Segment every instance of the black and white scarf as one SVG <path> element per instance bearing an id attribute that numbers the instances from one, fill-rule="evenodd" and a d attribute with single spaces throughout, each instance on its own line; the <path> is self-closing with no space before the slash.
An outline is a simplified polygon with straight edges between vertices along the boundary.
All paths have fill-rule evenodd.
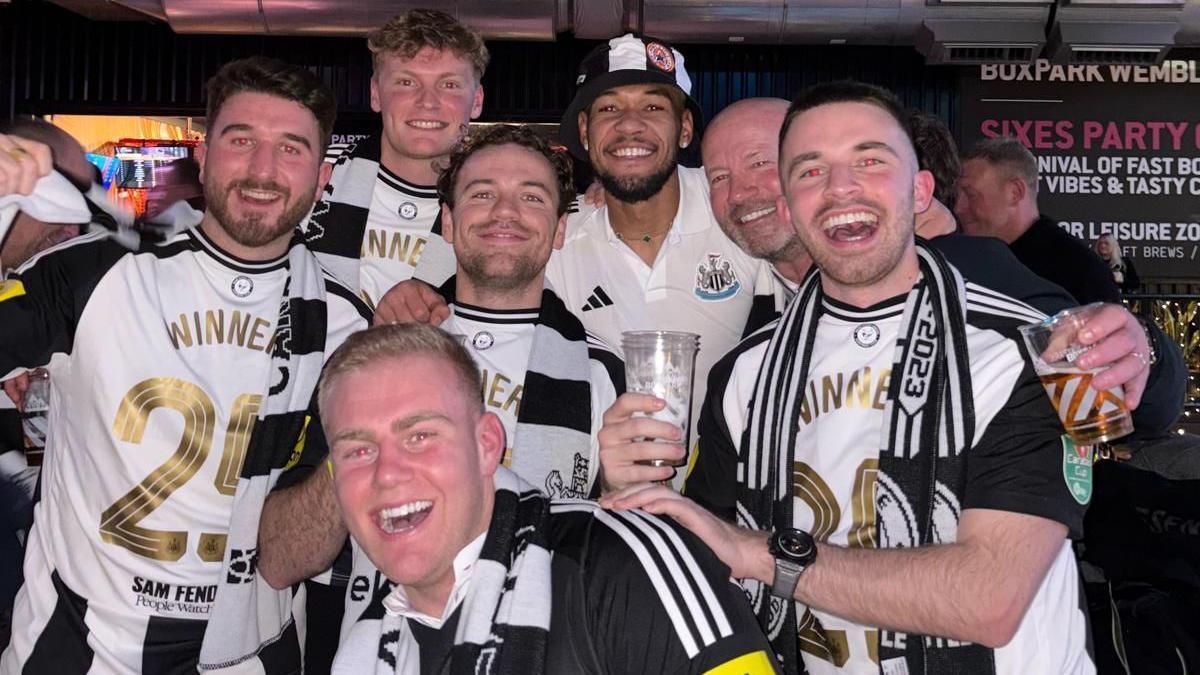
<path id="1" fill-rule="evenodd" d="M 551 289 L 544 288 L 523 384 L 522 400 L 518 411 L 511 463 L 512 470 L 525 479 L 536 483 L 552 498 L 587 498 L 596 473 L 591 456 L 592 441 L 591 436 L 593 414 L 602 413 L 591 409 L 590 350 L 602 348 L 589 346 L 589 337 L 582 324 Z M 455 279 L 451 278 L 438 292 L 450 303 L 455 299 Z M 618 389 L 617 394 L 623 393 L 623 369 L 609 368 Z M 619 360 L 614 354 L 610 362 Z"/>
<path id="2" fill-rule="evenodd" d="M 477 562 L 473 565 L 467 593 L 460 607 L 454 642 L 446 671 L 452 675 L 538 675 L 544 672 L 552 606 L 551 555 L 548 545 L 549 498 L 507 469 L 499 466 L 495 475 L 495 499 L 492 518 Z M 380 594 L 351 630 L 335 658 L 333 673 L 389 675 L 421 673 L 419 646 L 400 610 L 395 588 L 387 595 Z"/>
<path id="3" fill-rule="evenodd" d="M 201 650 L 199 670 L 206 672 L 252 673 L 298 673 L 301 641 L 296 619 L 303 616 L 304 592 L 275 591 L 256 572 L 259 522 L 264 502 L 283 471 L 298 459 L 303 446 L 309 406 L 323 365 L 328 320 L 325 296 L 325 276 L 298 232 L 291 242 L 287 256 L 288 274 L 274 335 L 269 379 L 261 389 L 268 392 L 260 408 L 236 488 L 221 579 Z"/>
<path id="4" fill-rule="evenodd" d="M 917 248 L 921 279 L 907 296 L 894 357 L 888 401 L 885 406 L 876 489 L 876 525 L 870 546 L 881 548 L 899 548 L 954 542 L 965 481 L 965 452 L 974 437 L 974 408 L 965 329 L 965 286 L 961 275 L 938 253 L 918 239 Z M 788 307 L 771 337 L 754 390 L 739 453 L 737 518 L 740 525 L 761 531 L 793 526 L 793 486 L 791 478 L 800 413 L 822 307 L 820 277 L 815 267 L 803 282 L 796 299 Z M 904 648 L 879 645 L 879 662 L 886 672 L 942 674 L 994 672 L 992 650 L 976 645 L 947 648 L 911 635 Z M 796 602 L 774 598 L 763 584 L 748 579 L 744 584 L 754 609 L 784 664 L 799 664 Z"/>
<path id="5" fill-rule="evenodd" d="M 325 157 L 334 164 L 332 176 L 325 188 L 323 198 L 315 205 L 310 219 L 304 228 L 307 244 L 322 265 L 356 294 L 360 294 L 359 262 L 370 209 L 380 167 L 382 130 L 355 143 L 331 146 Z M 452 247 L 442 238 L 439 213 L 424 247 L 414 276 L 436 287 L 455 273 L 455 259 Z"/>

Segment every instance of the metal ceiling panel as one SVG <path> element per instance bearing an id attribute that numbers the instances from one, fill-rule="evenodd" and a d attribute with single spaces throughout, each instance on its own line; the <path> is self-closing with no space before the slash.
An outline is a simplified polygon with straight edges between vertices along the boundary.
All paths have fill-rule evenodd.
<path id="1" fill-rule="evenodd" d="M 168 22 L 174 32 L 179 33 L 230 34 L 245 33 L 262 33 L 266 31 L 266 25 L 260 12 L 257 0 L 160 0 Z"/>
<path id="2" fill-rule="evenodd" d="M 354 2 L 335 0 L 158 0 L 164 16 L 174 31 L 183 34 L 199 33 L 214 34 L 265 33 L 280 35 L 360 36 L 381 25 L 391 17 L 408 9 L 430 6 L 428 2 L 401 2 L 378 0 L 358 0 Z M 488 39 L 545 41 L 554 39 L 557 33 L 568 29 L 572 17 L 563 15 L 561 0 L 507 0 L 500 2 L 485 0 L 460 0 L 452 3 L 442 3 L 439 8 L 478 30 Z M 619 0 L 588 1 L 586 17 L 599 17 L 617 7 L 619 17 L 622 4 Z M 154 0 L 114 0 L 121 4 L 151 15 L 146 6 Z"/>
<path id="3" fill-rule="evenodd" d="M 1047 54 L 1054 62 L 1062 63 L 1157 63 L 1163 60 L 1169 50 L 1177 44 L 1176 39 L 1183 17 L 1184 0 L 1168 0 L 1131 4 L 1128 0 L 1118 3 L 1107 0 L 1070 0 L 1059 7 L 1049 32 Z"/>
<path id="4" fill-rule="evenodd" d="M 787 4 L 786 0 L 723 0 L 719 3 L 693 0 L 642 0 L 642 29 L 645 34 L 676 42 L 709 43 L 763 43 L 774 44 L 781 42 Z"/>
<path id="5" fill-rule="evenodd" d="M 1040 56 L 1046 40 L 1045 32 L 1050 16 L 1052 1 L 1020 5 L 1002 2 L 970 4 L 953 1 L 928 5 L 923 23 L 914 44 L 930 64 L 971 64 L 995 62 L 1018 63 L 1029 63 Z"/>

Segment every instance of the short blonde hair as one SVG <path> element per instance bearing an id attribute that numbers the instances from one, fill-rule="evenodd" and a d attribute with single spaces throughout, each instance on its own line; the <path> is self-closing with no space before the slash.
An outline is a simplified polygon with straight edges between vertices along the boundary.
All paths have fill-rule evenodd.
<path id="1" fill-rule="evenodd" d="M 480 35 L 444 12 L 431 9 L 414 9 L 393 17 L 385 24 L 368 35 L 368 48 L 372 52 L 373 66 L 378 71 L 383 56 L 391 54 L 410 60 L 423 48 L 428 47 L 441 51 L 449 51 L 470 62 L 474 70 L 477 84 L 482 77 L 489 62 L 489 53 Z"/>
<path id="2" fill-rule="evenodd" d="M 440 329 L 423 324 L 405 323 L 375 326 L 352 334 L 334 352 L 325 365 L 318 388 L 318 407 L 323 418 L 328 415 L 331 391 L 339 380 L 353 373 L 366 369 L 379 362 L 417 356 L 427 356 L 443 360 L 451 366 L 457 382 L 467 397 L 483 411 L 482 377 L 474 361 L 461 343 Z M 430 382 L 430 387 L 453 386 L 450 382 Z"/>

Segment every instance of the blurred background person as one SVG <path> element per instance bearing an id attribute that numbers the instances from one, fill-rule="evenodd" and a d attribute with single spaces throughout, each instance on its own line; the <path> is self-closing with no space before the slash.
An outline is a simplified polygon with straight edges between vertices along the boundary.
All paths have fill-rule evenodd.
<path id="1" fill-rule="evenodd" d="M 1137 292 L 1140 288 L 1140 280 L 1133 262 L 1132 258 L 1124 258 L 1121 253 L 1120 244 L 1113 234 L 1104 234 L 1094 243 L 1094 249 L 1099 256 L 1111 269 L 1115 283 L 1119 286 L 1123 293 L 1130 293 Z"/>
<path id="2" fill-rule="evenodd" d="M 1059 227 L 1057 219 L 1041 214 L 1037 201 L 1040 176 L 1036 158 L 1018 139 L 1011 137 L 993 137 L 978 141 L 962 155 L 962 173 L 959 179 L 954 213 L 963 232 L 973 236 L 989 236 L 1004 240 L 1019 260 L 1039 276 L 1063 287 L 1082 304 L 1097 302 L 1121 303 L 1121 294 L 1106 266 L 1085 243 Z"/>

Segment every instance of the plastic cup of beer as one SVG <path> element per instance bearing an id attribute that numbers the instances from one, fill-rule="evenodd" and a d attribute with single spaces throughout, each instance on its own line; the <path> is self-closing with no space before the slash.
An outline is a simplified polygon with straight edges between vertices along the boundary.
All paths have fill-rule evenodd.
<path id="1" fill-rule="evenodd" d="M 1092 347 L 1079 343 L 1078 334 L 1083 325 L 1102 307 L 1102 302 L 1088 305 L 1065 310 L 1039 323 L 1019 327 L 1039 377 L 1068 435 L 1078 445 L 1090 445 L 1113 440 L 1131 433 L 1134 429 L 1130 412 L 1125 402 L 1123 389 L 1119 386 L 1099 392 L 1091 386 L 1092 379 L 1101 369 L 1085 370 L 1075 365 L 1077 360 Z"/>
<path id="2" fill-rule="evenodd" d="M 624 353 L 627 391 L 653 395 L 666 401 L 666 407 L 649 415 L 653 418 L 670 423 L 680 428 L 682 443 L 686 451 L 689 446 L 688 436 L 696 355 L 699 348 L 699 335 L 693 333 L 666 331 L 627 331 L 622 333 L 622 348 Z M 672 465 L 666 460 L 649 460 L 643 463 L 655 466 Z M 674 466 L 686 465 L 686 458 Z"/>

